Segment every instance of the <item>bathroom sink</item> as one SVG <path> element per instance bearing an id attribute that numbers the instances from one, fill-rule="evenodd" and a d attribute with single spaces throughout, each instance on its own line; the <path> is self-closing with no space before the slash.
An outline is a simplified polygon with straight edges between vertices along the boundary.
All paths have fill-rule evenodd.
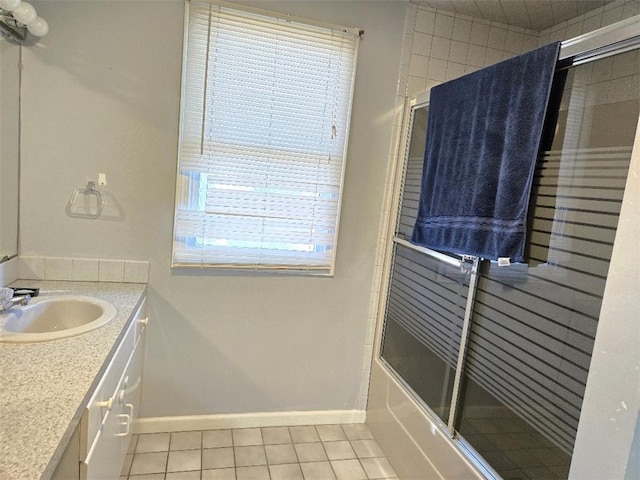
<path id="1" fill-rule="evenodd" d="M 0 342 L 18 343 L 31 342 L 42 342 L 80 335 L 98 328 L 110 322 L 116 315 L 116 310 L 113 305 L 105 301 L 89 297 L 77 296 L 59 296 L 34 299 L 29 305 L 10 309 L 0 314 Z"/>

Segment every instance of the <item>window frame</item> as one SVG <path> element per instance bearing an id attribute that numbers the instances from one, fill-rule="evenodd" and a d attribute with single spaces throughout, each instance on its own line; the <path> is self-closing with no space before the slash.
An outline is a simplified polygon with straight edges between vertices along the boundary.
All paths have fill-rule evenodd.
<path id="1" fill-rule="evenodd" d="M 344 189 L 351 117 L 353 105 L 359 43 L 363 31 L 357 28 L 347 27 L 312 20 L 216 0 L 185 0 L 185 9 L 183 48 L 178 147 L 172 240 L 171 268 L 200 268 L 296 274 L 315 276 L 334 276 L 335 269 L 342 202 Z M 183 151 L 185 136 L 184 132 L 187 115 L 188 66 L 189 52 L 191 9 L 192 3 L 205 5 L 268 17 L 272 19 L 338 32 L 342 35 L 352 35 L 354 44 L 349 86 L 343 97 L 347 109 L 343 112 L 345 120 L 343 148 L 341 152 L 341 162 L 337 187 L 337 196 L 335 214 L 334 222 L 332 243 L 327 245 L 331 253 L 320 259 L 322 263 L 294 261 L 304 256 L 304 252 L 294 256 L 294 260 L 288 263 L 268 263 L 270 251 L 272 259 L 278 250 L 268 248 L 256 251 L 266 252 L 267 262 L 248 263 L 221 261 L 220 256 L 214 260 L 215 254 L 207 255 L 204 245 L 201 255 L 194 255 L 192 260 L 186 247 L 189 242 L 184 235 L 179 237 L 178 219 L 179 215 L 181 202 L 186 193 L 180 184 L 185 183 L 184 174 Z M 309 247 L 323 247 L 323 245 L 309 241 Z M 207 213 L 206 208 L 190 211 Z M 209 245 L 208 252 L 217 247 Z M 234 259 L 239 260 L 243 257 L 237 254 Z M 289 219 L 289 230 L 294 222 Z M 249 231 L 245 240 L 251 240 Z M 181 252 L 177 252 L 179 245 L 183 246 Z M 337 178 L 338 168 L 334 170 Z M 208 111 L 205 107 L 203 114 Z M 202 236 L 205 240 L 210 237 Z M 193 186 L 196 182 L 188 184 Z"/>

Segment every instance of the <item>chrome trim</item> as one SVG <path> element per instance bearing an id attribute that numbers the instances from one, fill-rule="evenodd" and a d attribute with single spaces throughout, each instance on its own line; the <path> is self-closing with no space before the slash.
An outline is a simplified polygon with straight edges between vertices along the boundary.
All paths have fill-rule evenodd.
<path id="1" fill-rule="evenodd" d="M 434 258 L 457 268 L 461 268 L 462 264 L 462 260 L 425 247 L 419 246 L 412 243 L 406 240 L 397 237 L 393 237 L 393 242 L 415 251 L 419 252 L 428 256 Z"/>
<path id="2" fill-rule="evenodd" d="M 417 94 L 414 99 L 414 103 L 415 102 L 411 107 L 415 109 L 424 107 L 429 105 L 428 104 L 430 99 L 430 90 L 426 90 Z"/>
<path id="3" fill-rule="evenodd" d="M 0 8 L 0 34 L 6 39 L 12 43 L 21 44 L 25 42 L 27 35 L 27 27 L 17 22 L 10 12 L 8 12 Z"/>
<path id="4" fill-rule="evenodd" d="M 574 58 L 574 62 L 579 62 L 583 63 L 588 58 L 594 56 L 594 53 L 605 48 L 616 53 L 621 53 L 618 49 L 618 44 L 631 41 L 634 41 L 636 45 L 640 44 L 640 15 L 637 15 L 608 26 L 595 30 L 562 42 L 560 51 L 559 60 L 563 60 Z"/>
<path id="5" fill-rule="evenodd" d="M 458 351 L 458 356 L 452 392 L 452 397 L 448 423 L 448 428 L 449 434 L 453 439 L 455 435 L 455 424 L 459 405 L 462 379 L 467 350 L 467 344 L 469 339 L 471 328 L 471 321 L 473 313 L 477 288 L 480 257 L 474 257 L 469 283 L 465 312 Z"/>
<path id="6" fill-rule="evenodd" d="M 571 66 L 577 66 L 627 52 L 640 48 L 640 37 L 637 37 L 623 41 L 618 42 L 613 45 L 606 46 L 592 51 L 587 54 L 575 57 Z"/>
<path id="7" fill-rule="evenodd" d="M 478 453 L 464 437 L 460 436 L 456 436 L 453 441 L 459 450 L 462 451 L 465 456 L 480 472 L 483 475 L 489 480 L 501 480 L 502 478 L 498 472 L 494 470 L 489 463 L 484 460 L 482 456 Z"/>

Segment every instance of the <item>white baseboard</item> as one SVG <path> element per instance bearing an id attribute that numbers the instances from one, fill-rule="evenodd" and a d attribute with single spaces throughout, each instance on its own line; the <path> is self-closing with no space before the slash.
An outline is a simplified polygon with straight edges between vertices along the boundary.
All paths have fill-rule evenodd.
<path id="1" fill-rule="evenodd" d="M 282 426 L 317 425 L 336 424 L 365 423 L 366 411 L 362 410 L 330 410 L 326 411 L 301 411 L 267 412 L 239 414 L 201 415 L 138 418 L 134 425 L 134 434 L 150 433 L 223 429 L 240 428 L 254 428 L 259 427 Z"/>

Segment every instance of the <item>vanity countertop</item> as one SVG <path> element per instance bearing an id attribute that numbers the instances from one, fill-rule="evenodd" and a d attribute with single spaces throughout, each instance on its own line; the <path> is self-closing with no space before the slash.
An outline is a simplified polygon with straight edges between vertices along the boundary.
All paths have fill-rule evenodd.
<path id="1" fill-rule="evenodd" d="M 19 280 L 11 286 L 40 287 L 40 297 L 59 295 L 80 295 L 98 298 L 112 303 L 117 309 L 116 318 L 108 324 L 96 330 L 75 337 L 40 343 L 24 344 L 0 343 L 0 478 L 10 480 L 49 479 L 79 422 L 90 396 L 106 367 L 124 330 L 145 292 L 147 284 L 89 282 L 43 281 Z"/>

